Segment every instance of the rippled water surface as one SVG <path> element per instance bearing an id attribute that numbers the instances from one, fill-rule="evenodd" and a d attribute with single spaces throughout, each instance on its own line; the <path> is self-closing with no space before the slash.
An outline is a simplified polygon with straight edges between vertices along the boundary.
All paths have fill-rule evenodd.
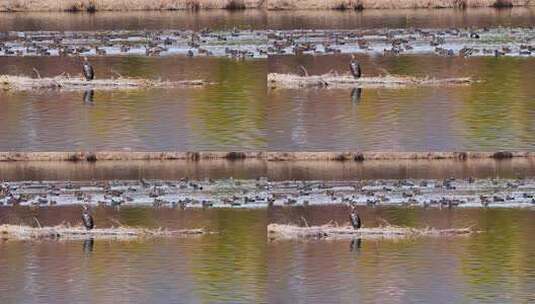
<path id="1" fill-rule="evenodd" d="M 534 208 L 482 208 L 358 207 L 365 226 L 396 225 L 414 227 L 456 228 L 471 226 L 482 233 L 462 238 L 428 238 L 401 240 L 361 240 L 359 248 L 348 241 L 269 241 L 265 235 L 268 223 L 323 224 L 330 222 L 347 224 L 348 207 L 340 205 L 281 206 L 256 208 L 158 208 L 125 205 L 120 208 L 91 206 L 98 227 L 126 226 L 175 229 L 203 227 L 216 233 L 189 239 L 150 239 L 130 241 L 0 241 L 0 303 L 8 303 L 398 303 L 527 303 L 535 300 Z M 85 92 L 45 91 L 0 91 L 0 151 L 113 150 L 271 150 L 312 151 L 353 150 L 415 151 L 476 150 L 531 150 L 535 149 L 535 58 L 441 57 L 434 55 L 406 55 L 358 54 L 365 76 L 390 74 L 440 78 L 469 76 L 478 81 L 470 86 L 390 89 L 362 89 L 359 95 L 350 89 L 266 89 L 267 73 L 297 73 L 302 65 L 312 74 L 347 71 L 349 54 L 331 55 L 270 56 L 258 59 L 234 60 L 229 58 L 172 56 L 152 57 L 130 56 L 103 56 L 90 58 L 99 78 L 124 76 L 167 80 L 205 79 L 212 84 L 205 87 L 119 91 L 95 91 L 91 100 Z M 367 162 L 267 162 L 256 160 L 235 161 L 171 162 L 150 161 L 78 163 L 32 162 L 0 163 L 0 181 L 79 181 L 161 179 L 175 181 L 188 176 L 197 179 L 253 179 L 263 176 L 276 181 L 430 178 L 442 181 L 446 177 L 509 178 L 512 185 L 522 177 L 533 177 L 534 165 L 530 159 L 503 160 Z M 224 29 L 274 29 L 475 28 L 526 28 L 535 25 L 534 9 L 474 10 L 416 10 L 345 12 L 268 12 L 249 10 L 238 12 L 144 12 L 83 14 L 31 13 L 0 14 L 0 32 L 15 31 L 62 30 L 66 31 Z M 5 206 L 0 206 L 0 224 L 51 225 L 80 223 L 80 206 Z M 12 57 L 0 57 L 0 74 L 35 75 L 34 68 L 44 77 L 80 74 L 80 61 L 74 57 Z"/>
<path id="2" fill-rule="evenodd" d="M 535 141 L 535 86 L 535 58 L 471 58 L 427 56 L 360 56 L 365 75 L 381 75 L 387 71 L 392 74 L 442 78 L 471 76 L 479 81 L 471 86 L 392 89 L 362 89 L 360 99 L 353 98 L 351 89 L 267 90 L 265 77 L 268 72 L 297 72 L 300 65 L 306 66 L 311 74 L 327 73 L 331 70 L 346 72 L 349 57 L 345 55 L 305 56 L 271 56 L 267 59 L 239 61 L 225 58 L 148 57 L 100 57 L 91 59 L 99 77 L 128 76 L 155 79 L 205 79 L 213 83 L 205 87 L 127 91 L 95 91 L 92 103 L 84 100 L 84 92 L 43 91 L 39 92 L 0 92 L 0 150 L 42 151 L 92 149 L 105 150 L 272 150 L 374 150 L 415 151 L 533 149 Z M 5 58 L 0 58 L 0 73 L 31 75 L 34 67 L 40 70 L 43 77 L 63 73 L 79 74 L 79 62 L 73 58 Z"/>
<path id="3" fill-rule="evenodd" d="M 109 208 L 96 208 L 94 214 L 100 227 L 120 223 L 134 226 L 178 228 L 183 227 L 205 227 L 219 233 L 199 238 L 180 240 L 108 241 L 75 241 L 9 242 L 0 244 L 0 270 L 6 275 L 0 276 L 0 292 L 4 303 L 72 303 L 72 298 L 79 302 L 120 303 L 169 303 L 170 299 L 193 303 L 234 302 L 246 303 L 257 302 L 349 303 L 362 302 L 402 303 L 501 302 L 528 302 L 533 299 L 535 268 L 535 248 L 530 239 L 535 230 L 533 211 L 504 209 L 433 210 L 394 208 L 364 208 L 360 210 L 366 225 L 377 226 L 386 223 L 419 227 L 460 227 L 473 225 L 483 233 L 466 238 L 422 239 L 392 241 L 362 240 L 361 247 L 350 250 L 350 241 L 267 241 L 266 236 L 266 223 L 275 222 L 321 224 L 333 220 L 343 224 L 346 220 L 347 207 L 277 208 L 258 210 L 177 210 L 142 208 L 123 208 L 117 211 Z M 34 216 L 45 226 L 66 222 L 77 223 L 80 207 L 56 207 L 35 210 L 0 208 L 0 216 L 4 222 L 32 224 Z"/>

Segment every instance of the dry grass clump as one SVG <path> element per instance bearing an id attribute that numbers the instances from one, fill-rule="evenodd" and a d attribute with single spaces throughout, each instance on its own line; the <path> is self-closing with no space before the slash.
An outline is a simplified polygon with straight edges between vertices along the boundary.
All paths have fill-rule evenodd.
<path id="1" fill-rule="evenodd" d="M 513 7 L 513 4 L 511 0 L 496 0 L 496 1 L 492 6 L 496 8 L 509 8 Z"/>
<path id="2" fill-rule="evenodd" d="M 243 0 L 230 0 L 224 7 L 225 9 L 230 10 L 241 10 L 246 9 L 246 6 Z"/>
<path id="3" fill-rule="evenodd" d="M 337 3 L 333 1 L 332 9 L 344 11 L 347 10 L 355 10 L 359 11 L 364 9 L 364 4 L 363 6 L 362 0 L 343 0 Z"/>

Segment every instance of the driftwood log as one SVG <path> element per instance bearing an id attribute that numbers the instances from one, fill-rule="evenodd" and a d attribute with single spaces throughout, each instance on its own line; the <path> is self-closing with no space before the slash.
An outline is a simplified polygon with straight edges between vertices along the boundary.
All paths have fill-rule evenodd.
<path id="1" fill-rule="evenodd" d="M 459 78 L 446 78 L 442 79 L 426 78 L 421 78 L 405 76 L 396 76 L 392 75 L 372 77 L 363 77 L 356 79 L 349 75 L 336 75 L 331 73 L 322 75 L 301 76 L 293 74 L 288 74 L 270 73 L 267 77 L 267 84 L 269 88 L 295 88 L 322 87 L 349 88 L 353 87 L 368 88 L 397 88 L 411 86 L 449 86 L 468 85 L 474 82 L 471 78 L 467 77 Z"/>
<path id="2" fill-rule="evenodd" d="M 171 230 L 132 228 L 106 228 L 87 230 L 82 227 L 70 227 L 64 226 L 42 227 L 37 228 L 33 227 L 16 225 L 9 225 L 5 224 L 0 226 L 0 240 L 28 240 L 51 239 L 77 240 L 82 239 L 129 239 L 138 238 L 161 237 L 183 237 L 201 235 L 207 232 L 203 229 L 188 229 L 169 231 Z"/>
<path id="3" fill-rule="evenodd" d="M 356 230 L 349 226 L 337 226 L 329 225 L 302 227 L 293 225 L 273 224 L 269 224 L 267 228 L 268 238 L 272 240 L 281 239 L 351 239 L 355 238 L 374 239 L 382 238 L 393 239 L 428 236 L 431 237 L 447 237 L 464 235 L 468 235 L 474 232 L 471 228 L 449 229 L 436 229 L 428 228 L 422 229 L 403 227 L 389 226 L 385 227 L 363 228 Z"/>
<path id="4" fill-rule="evenodd" d="M 48 78 L 33 78 L 21 76 L 0 75 L 0 88 L 9 91 L 24 91 L 50 89 L 59 89 L 71 91 L 102 90 L 136 89 L 151 88 L 167 88 L 185 86 L 202 86 L 208 84 L 205 80 L 165 81 L 161 81 L 145 79 L 127 78 L 95 79 L 97 80 L 87 81 L 79 77 L 73 77 L 59 76 Z"/>

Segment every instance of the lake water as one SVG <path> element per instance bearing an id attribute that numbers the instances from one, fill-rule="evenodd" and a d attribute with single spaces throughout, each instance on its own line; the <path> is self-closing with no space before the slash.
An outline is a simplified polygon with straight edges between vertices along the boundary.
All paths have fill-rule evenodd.
<path id="1" fill-rule="evenodd" d="M 417 227 L 431 226 L 440 228 L 474 226 L 483 233 L 470 237 L 389 241 L 385 240 L 362 240 L 360 249 L 350 250 L 350 241 L 269 241 L 266 237 L 266 224 L 271 223 L 303 223 L 302 217 L 310 224 L 322 224 L 332 220 L 343 223 L 347 220 L 347 206 L 300 208 L 276 208 L 256 210 L 176 210 L 144 208 L 98 208 L 93 210 L 97 225 L 104 226 L 123 224 L 135 226 L 177 228 L 205 227 L 217 234 L 192 239 L 129 241 L 96 241 L 92 244 L 76 241 L 7 242 L 0 245 L 0 270 L 7 275 L 0 276 L 0 291 L 3 303 L 72 303 L 74 298 L 76 302 L 123 303 L 167 303 L 172 302 L 207 303 L 295 302 L 302 303 L 416 303 L 453 303 L 526 303 L 534 300 L 535 248 L 530 236 L 535 232 L 534 211 L 507 209 L 473 209 L 433 210 L 398 208 L 360 208 L 366 226 L 375 226 L 385 223 Z M 78 223 L 80 207 L 55 207 L 35 210 L 0 208 L 0 216 L 3 222 L 31 224 L 35 215 L 44 226 L 64 222 Z"/>
<path id="2" fill-rule="evenodd" d="M 304 65 L 314 74 L 325 73 L 332 69 L 345 71 L 349 59 L 347 55 L 324 56 L 275 56 L 265 59 L 238 61 L 226 58 L 146 57 L 95 57 L 92 61 L 99 77 L 110 77 L 118 73 L 124 76 L 169 79 L 205 79 L 215 84 L 203 88 L 161 89 L 122 92 L 96 91 L 92 102 L 84 101 L 84 92 L 0 92 L 0 146 L 1 151 L 123 150 L 161 151 L 216 150 L 321 151 L 336 150 L 429 151 L 477 150 L 481 151 L 533 149 L 535 142 L 535 73 L 535 58 L 509 58 L 478 57 L 470 58 L 427 56 L 360 56 L 366 74 L 380 75 L 384 69 L 394 74 L 441 78 L 470 76 L 480 81 L 470 86 L 396 89 L 363 89 L 357 103 L 351 96 L 351 89 L 267 90 L 266 72 L 296 72 L 299 65 Z M 74 58 L 4 57 L 0 59 L 0 73 L 31 75 L 33 66 L 40 70 L 43 77 L 62 73 L 79 74 L 79 64 Z"/>
<path id="3" fill-rule="evenodd" d="M 336 205 L 255 208 L 192 208 L 180 209 L 125 206 L 118 209 L 100 206 L 91 208 L 98 227 L 117 225 L 171 229 L 204 227 L 216 233 L 191 239 L 158 239 L 127 241 L 0 241 L 0 298 L 2 303 L 405 303 L 526 303 L 535 301 L 535 281 L 534 208 L 480 208 L 358 207 L 367 228 L 388 224 L 413 227 L 457 228 L 471 226 L 482 233 L 463 238 L 427 238 L 404 240 L 361 240 L 360 247 L 351 249 L 350 241 L 268 241 L 265 230 L 268 223 L 323 224 L 332 221 L 345 225 L 349 207 Z M 424 151 L 479 150 L 533 150 L 535 143 L 535 58 L 507 57 L 442 57 L 430 55 L 359 55 L 365 74 L 378 75 L 385 73 L 443 78 L 469 76 L 479 81 L 471 86 L 441 88 L 363 89 L 358 100 L 346 89 L 267 90 L 266 75 L 270 72 L 296 72 L 301 64 L 314 74 L 347 70 L 348 54 L 317 56 L 276 56 L 238 61 L 229 58 L 169 56 L 158 57 L 108 56 L 90 58 L 99 78 L 122 76 L 175 80 L 205 79 L 213 83 L 205 87 L 124 91 L 96 91 L 91 102 L 80 91 L 0 92 L 0 151 L 114 150 L 153 151 L 218 150 L 321 151 L 344 150 Z M 224 179 L 229 178 L 253 179 L 263 176 L 275 181 L 383 179 L 469 177 L 496 179 L 535 176 L 531 160 L 507 160 L 367 162 L 311 162 L 277 163 L 252 160 L 241 161 L 171 162 L 152 161 L 77 163 L 36 162 L 0 163 L 0 181 L 76 180 L 81 181 L 158 179 L 175 181 L 183 177 Z M 86 14 L 30 13 L 0 14 L 0 31 L 70 30 L 75 31 L 200 29 L 205 28 L 302 29 L 443 28 L 534 27 L 534 9 L 415 10 L 347 12 L 261 12 L 143 12 Z M 51 225 L 80 223 L 80 205 L 50 207 L 0 206 L 0 224 Z M 44 76 L 81 73 L 78 59 L 70 57 L 0 57 L 0 74 L 32 75 L 34 67 Z"/>

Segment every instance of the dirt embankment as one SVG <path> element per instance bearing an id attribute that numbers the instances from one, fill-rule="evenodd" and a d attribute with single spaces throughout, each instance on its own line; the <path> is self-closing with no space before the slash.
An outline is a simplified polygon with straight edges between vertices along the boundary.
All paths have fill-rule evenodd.
<path id="1" fill-rule="evenodd" d="M 189 10 L 212 9 L 227 9 L 231 10 L 248 9 L 289 10 L 330 9 L 351 10 L 374 9 L 428 8 L 442 8 L 497 7 L 528 6 L 535 4 L 534 0 L 155 0 L 39 0 L 0 0 L 0 11 L 4 12 L 17 11 L 87 11 L 91 12 L 100 11 L 155 10 Z"/>

